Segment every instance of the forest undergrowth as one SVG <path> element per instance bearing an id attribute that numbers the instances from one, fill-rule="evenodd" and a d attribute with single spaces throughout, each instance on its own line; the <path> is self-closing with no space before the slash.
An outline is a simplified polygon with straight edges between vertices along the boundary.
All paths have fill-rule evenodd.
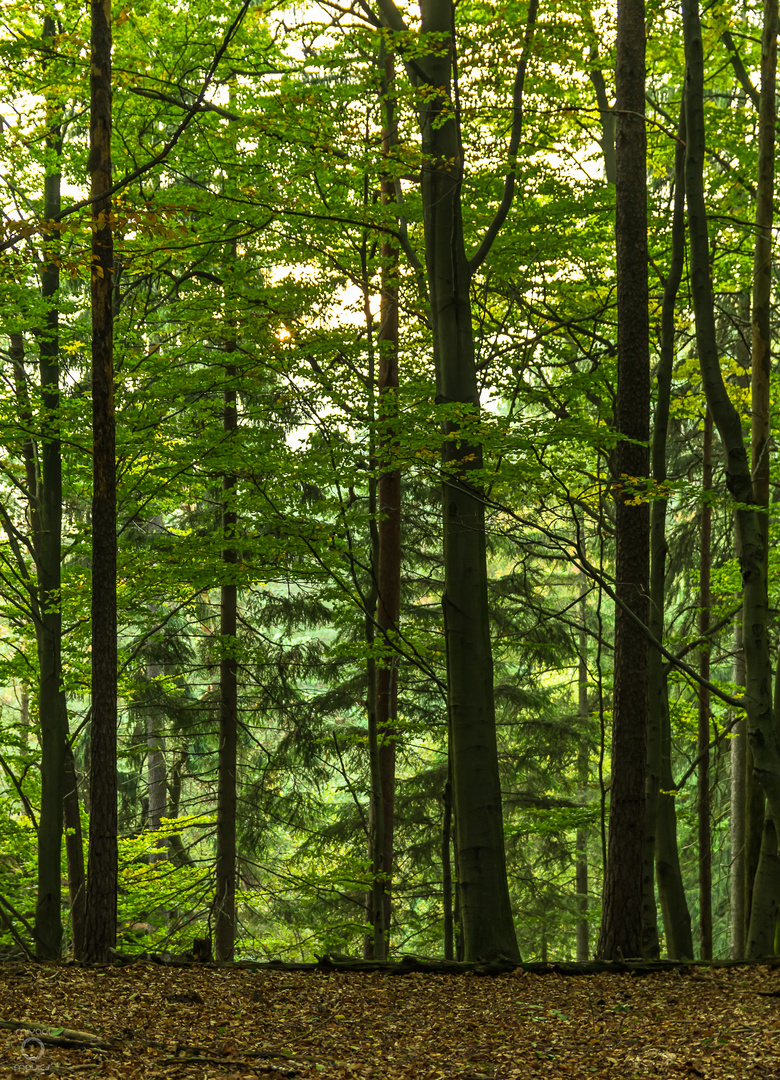
<path id="1" fill-rule="evenodd" d="M 288 1077 L 355 1078 L 418 1078 L 422 1080 L 505 1080 L 530 1077 L 602 1078 L 611 1080 L 653 1077 L 723 1080 L 776 1080 L 780 1075 L 780 972 L 769 966 L 695 967 L 640 976 L 608 973 L 574 977 L 517 971 L 498 976 L 321 972 L 308 973 L 229 966 L 163 967 L 148 963 L 110 967 L 18 964 L 0 966 L 0 1071 L 5 1075 L 48 1073 L 64 1076 L 214 1078 Z"/>

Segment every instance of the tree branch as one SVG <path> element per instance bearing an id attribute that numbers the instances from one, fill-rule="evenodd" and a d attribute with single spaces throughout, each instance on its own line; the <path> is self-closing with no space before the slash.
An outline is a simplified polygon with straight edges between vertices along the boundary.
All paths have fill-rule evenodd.
<path id="1" fill-rule="evenodd" d="M 471 273 L 475 272 L 486 258 L 508 214 L 513 202 L 516 180 L 517 153 L 522 132 L 523 116 L 522 101 L 528 58 L 532 44 L 538 6 L 538 0 L 530 0 L 523 50 L 517 66 L 512 96 L 513 120 L 508 151 L 509 168 L 505 180 L 504 191 L 500 205 L 477 251 L 469 262 Z"/>

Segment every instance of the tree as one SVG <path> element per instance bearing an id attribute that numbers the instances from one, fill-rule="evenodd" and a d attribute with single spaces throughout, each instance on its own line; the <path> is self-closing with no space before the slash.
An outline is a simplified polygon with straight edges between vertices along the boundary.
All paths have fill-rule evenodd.
<path id="1" fill-rule="evenodd" d="M 90 835 L 86 903 L 86 920 L 83 960 L 105 963 L 116 940 L 117 870 L 117 788 L 116 765 L 117 711 L 116 518 L 116 482 L 113 334 L 114 269 L 110 190 L 112 179 L 111 156 L 111 0 L 93 0 L 91 7 L 90 191 L 93 225 L 91 282 L 93 461 L 92 538 L 92 699 L 90 787 Z"/>
<path id="2" fill-rule="evenodd" d="M 766 544 L 762 513 L 757 509 L 753 480 L 739 414 L 729 397 L 721 369 L 716 337 L 709 255 L 708 225 L 703 186 L 703 168 L 705 137 L 703 101 L 703 58 L 702 33 L 697 0 L 687 0 L 683 12 L 687 69 L 686 84 L 686 120 L 688 133 L 686 159 L 686 193 L 688 208 L 692 288 L 701 371 L 708 402 L 725 451 L 727 486 L 734 500 L 739 542 L 739 560 L 743 583 L 743 626 L 746 672 L 746 700 L 750 745 L 753 753 L 754 771 L 762 786 L 768 802 L 768 814 L 756 878 L 747 947 L 749 956 L 766 955 L 774 933 L 777 889 L 770 886 L 777 876 L 777 827 L 780 820 L 780 753 L 772 706 L 771 668 L 768 632 L 768 586 L 765 555 Z M 770 21 L 770 38 L 776 37 L 776 17 Z"/>
<path id="3" fill-rule="evenodd" d="M 612 738 L 612 779 L 608 849 L 604 883 L 604 906 L 597 955 L 607 959 L 642 955 L 642 839 L 644 831 L 647 704 L 647 640 L 644 629 L 648 621 L 649 559 L 649 507 L 642 489 L 649 472 L 648 452 L 650 387 L 647 256 L 645 94 L 645 29 L 643 0 L 624 0 L 618 10 L 616 77 L 616 235 L 618 315 L 617 342 L 618 364 L 616 426 L 621 439 L 615 450 L 616 565 L 615 659 Z"/>
<path id="4" fill-rule="evenodd" d="M 451 746 L 460 910 L 464 931 L 464 954 L 467 959 L 517 954 L 506 875 L 493 691 L 493 665 L 488 616 L 484 504 L 479 477 L 484 460 L 476 426 L 480 407 L 474 356 L 474 337 L 469 290 L 473 274 L 482 265 L 509 211 L 514 191 L 517 150 L 521 131 L 521 98 L 525 66 L 521 57 L 514 89 L 514 112 L 504 199 L 485 237 L 470 260 L 466 253 L 461 201 L 464 167 L 456 74 L 458 40 L 454 31 L 454 6 L 450 0 L 421 0 L 419 39 L 423 57 L 406 62 L 407 75 L 418 92 L 418 111 L 422 150 L 422 195 L 426 266 L 437 395 L 442 414 L 442 473 L 444 580 L 443 606 L 447 657 L 448 715 Z M 383 23 L 397 36 L 401 56 L 411 31 L 393 0 L 379 0 L 377 7 Z M 530 43 L 537 5 L 531 3 L 526 48 Z"/>

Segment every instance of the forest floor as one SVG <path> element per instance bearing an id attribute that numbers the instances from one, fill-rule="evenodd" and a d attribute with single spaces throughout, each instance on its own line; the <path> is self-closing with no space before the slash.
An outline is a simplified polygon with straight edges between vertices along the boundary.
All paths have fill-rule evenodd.
<path id="1" fill-rule="evenodd" d="M 223 1078 L 282 1077 L 390 1080 L 523 1080 L 530 1077 L 610 1080 L 661 1077 L 671 1080 L 780 1080 L 780 972 L 767 967 L 690 968 L 653 975 L 603 974 L 576 977 L 515 972 L 497 976 L 320 972 L 308 973 L 209 966 L 163 967 L 148 963 L 109 967 L 19 964 L 0 965 L 0 1075 L 38 1074 L 132 1078 Z"/>

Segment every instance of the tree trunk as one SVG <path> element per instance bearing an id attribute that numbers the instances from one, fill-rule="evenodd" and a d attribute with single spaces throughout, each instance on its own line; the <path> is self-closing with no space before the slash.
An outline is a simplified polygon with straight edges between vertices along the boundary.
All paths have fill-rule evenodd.
<path id="1" fill-rule="evenodd" d="M 170 772 L 170 786 L 168 804 L 168 817 L 174 819 L 179 816 L 182 782 L 182 773 L 187 763 L 189 753 L 185 750 L 178 755 L 174 762 Z M 179 834 L 172 834 L 169 838 L 170 859 L 182 866 L 194 866 L 194 861 L 186 849 Z"/>
<path id="2" fill-rule="evenodd" d="M 671 768 L 671 728 L 666 679 L 663 688 L 663 714 L 661 748 L 660 790 L 656 829 L 656 872 L 666 939 L 667 954 L 670 959 L 693 959 L 694 954 L 693 947 L 692 922 L 687 902 L 679 860 L 675 798 L 677 787 Z"/>
<path id="3" fill-rule="evenodd" d="M 62 842 L 64 761 L 67 726 L 67 705 L 62 685 L 60 587 L 62 492 L 59 426 L 59 303 L 58 232 L 51 232 L 43 236 L 42 296 L 47 305 L 45 324 L 39 337 L 41 400 L 43 415 L 36 487 L 30 487 L 29 502 L 38 585 L 39 608 L 36 629 L 39 670 L 38 712 L 40 717 L 42 794 L 38 838 L 38 891 L 35 926 L 38 959 L 57 959 L 61 940 L 61 875 L 60 862 Z M 51 221 L 61 209 L 61 176 L 58 162 L 63 143 L 57 104 L 47 110 L 46 148 L 57 163 L 44 179 L 44 218 Z M 43 38 L 53 38 L 56 28 L 52 17 L 44 16 Z M 28 487 L 37 471 L 28 462 Z"/>
<path id="4" fill-rule="evenodd" d="M 90 148 L 89 163 L 93 220 L 91 290 L 92 324 L 93 481 L 92 518 L 92 705 L 90 791 L 90 830 L 84 956 L 88 962 L 106 962 L 116 941 L 117 895 L 117 783 L 116 760 L 117 712 L 116 521 L 116 478 L 113 347 L 113 233 L 110 219 L 111 199 L 100 196 L 111 187 L 111 23 L 110 0 L 92 0 Z"/>
<path id="5" fill-rule="evenodd" d="M 745 717 L 741 716 L 735 724 L 732 717 L 732 738 L 729 743 L 730 765 L 730 944 L 729 955 L 731 959 L 744 959 L 747 927 L 746 859 L 747 737 L 747 726 Z M 732 680 L 735 686 L 743 688 L 745 681 L 741 622 L 737 620 L 734 627 L 733 646 L 734 659 Z"/>
<path id="6" fill-rule="evenodd" d="M 648 451 L 650 394 L 647 252 L 645 97 L 645 37 L 643 0 L 625 0 L 618 8 L 616 79 L 616 234 L 618 334 L 617 430 L 622 437 L 616 449 L 616 595 L 645 625 L 648 620 L 649 564 L 649 506 L 643 495 L 642 479 L 649 475 Z M 607 859 L 604 878 L 603 914 L 597 956 L 606 959 L 643 955 L 643 839 L 645 828 L 647 693 L 647 638 L 621 606 L 615 607 L 615 640 L 611 791 Z"/>
<path id="7" fill-rule="evenodd" d="M 578 674 L 578 714 L 580 733 L 577 760 L 577 776 L 580 803 L 584 805 L 587 799 L 589 783 L 589 765 L 590 749 L 588 735 L 589 718 L 587 649 L 588 639 L 586 630 L 587 616 L 586 598 L 587 594 L 587 580 L 583 572 L 580 579 L 580 620 Z M 576 953 L 578 962 L 586 962 L 590 957 L 588 913 L 589 900 L 588 889 L 588 829 L 581 824 L 576 830 L 575 843 L 575 886 L 577 911 L 576 934 Z"/>
<path id="8" fill-rule="evenodd" d="M 235 549 L 237 518 L 235 502 L 237 478 L 234 472 L 226 472 L 223 477 L 222 530 L 224 547 L 223 556 L 225 578 L 220 591 L 220 632 L 221 636 L 220 693 L 216 875 L 215 918 L 215 955 L 217 962 L 231 961 L 234 955 L 236 928 L 236 847 L 238 692 L 236 647 L 237 621 L 237 586 L 235 576 L 238 554 Z M 226 368 L 227 387 L 224 392 L 223 424 L 228 453 L 238 426 L 235 383 L 237 378 L 237 367 L 230 363 Z"/>
<path id="9" fill-rule="evenodd" d="M 778 0 L 764 0 L 761 60 L 761 87 L 759 110 L 758 171 L 752 301 L 751 414 L 753 493 L 756 504 L 765 511 L 757 516 L 762 540 L 763 576 L 766 581 L 768 573 L 768 541 L 770 477 L 770 410 L 772 243 L 776 115 L 776 85 Z M 764 824 L 752 892 L 747 950 L 749 956 L 767 955 L 773 950 L 774 925 L 762 925 L 762 918 L 771 918 L 777 903 L 777 817 L 774 808 L 769 807 L 769 818 Z"/>
<path id="10" fill-rule="evenodd" d="M 64 763 L 64 822 L 66 833 L 65 839 L 68 876 L 72 944 L 73 956 L 78 957 L 83 956 L 86 912 L 86 882 L 84 867 L 83 837 L 79 804 L 78 783 L 72 746 L 67 738 Z"/>
<path id="11" fill-rule="evenodd" d="M 452 85 L 456 59 L 455 6 L 451 0 L 420 0 L 420 51 L 407 64 L 407 73 L 418 90 L 418 113 L 422 142 L 422 207 L 437 399 L 442 412 L 442 468 L 444 592 L 443 604 L 448 680 L 448 723 L 453 766 L 453 806 L 455 815 L 459 913 L 462 919 L 465 958 L 518 957 L 507 881 L 493 686 L 493 668 L 488 605 L 484 499 L 480 484 L 483 456 L 478 427 L 480 409 L 469 290 L 473 268 L 482 263 L 511 206 L 515 180 L 514 161 L 520 137 L 520 104 L 524 67 L 520 61 L 515 84 L 508 170 L 501 207 L 471 263 L 466 259 L 461 201 L 464 164 L 456 86 Z M 376 0 L 382 20 L 402 36 L 406 55 L 410 32 L 394 0 Z M 532 2 L 526 44 L 530 42 L 535 6 Z"/>
<path id="12" fill-rule="evenodd" d="M 698 844 L 700 942 L 700 955 L 702 960 L 712 960 L 713 943 L 712 900 L 712 873 L 709 747 L 710 699 L 708 687 L 698 684 L 698 757 L 697 780 Z M 708 634 L 709 630 L 711 545 L 711 505 L 707 500 L 712 488 L 712 418 L 708 408 L 705 417 L 703 447 L 703 503 L 701 512 L 699 600 L 699 634 L 706 643 L 702 648 L 699 660 L 699 672 L 703 680 L 709 681 L 710 671 Z"/>
<path id="13" fill-rule="evenodd" d="M 146 672 L 151 699 L 146 703 L 147 785 L 148 806 L 146 827 L 150 831 L 158 831 L 162 820 L 166 813 L 167 794 L 166 789 L 165 743 L 162 710 L 154 703 L 155 683 L 161 672 L 160 665 L 147 663 Z M 163 840 L 150 855 L 150 861 L 158 861 L 167 857 L 167 844 Z"/>
<path id="14" fill-rule="evenodd" d="M 687 67 L 687 119 L 686 188 L 689 212 L 690 264 L 697 342 L 705 393 L 725 451 L 727 486 L 734 499 L 743 587 L 743 632 L 746 667 L 746 699 L 749 737 L 755 772 L 768 801 L 768 812 L 776 830 L 780 815 L 780 750 L 774 724 L 768 632 L 768 594 L 762 514 L 755 509 L 752 475 L 739 414 L 730 399 L 722 377 L 716 339 L 703 178 L 703 164 L 705 140 L 703 101 L 703 50 L 697 0 L 686 0 L 683 19 Z"/>
<path id="15" fill-rule="evenodd" d="M 463 159 L 458 122 L 452 108 L 452 77 L 455 41 L 445 50 L 440 42 L 452 33 L 453 6 L 450 0 L 420 0 L 423 42 L 431 34 L 436 41 L 424 63 L 429 83 L 420 103 L 423 154 L 422 191 L 427 273 L 429 286 L 437 401 L 444 409 L 442 453 L 443 547 L 445 590 L 442 599 L 447 657 L 449 730 L 453 756 L 453 796 L 458 843 L 458 883 L 466 960 L 518 957 L 507 882 L 493 687 L 493 667 L 487 592 L 487 569 L 484 504 L 479 477 L 484 461 L 478 435 L 463 435 L 463 426 L 475 430 L 480 410 L 469 290 L 471 273 L 465 252 L 461 202 Z"/>
<path id="16" fill-rule="evenodd" d="M 666 671 L 661 653 L 651 647 L 648 657 L 648 710 L 647 791 L 645 848 L 644 946 L 649 956 L 658 943 L 657 915 L 653 888 L 648 883 L 648 863 L 654 866 L 664 924 L 666 949 L 670 958 L 693 957 L 690 917 L 681 875 L 677 842 L 676 805 L 671 769 L 671 737 Z M 675 182 L 670 265 L 663 296 L 660 352 L 656 376 L 657 389 L 651 452 L 653 481 L 658 492 L 667 480 L 666 452 L 672 379 L 675 354 L 675 312 L 677 296 L 685 264 L 685 217 L 684 162 L 685 130 L 684 109 L 681 101 L 675 161 Z M 658 642 L 664 639 L 667 544 L 665 533 L 667 499 L 655 497 L 651 509 L 651 559 L 649 627 L 652 635 Z"/>
<path id="17" fill-rule="evenodd" d="M 453 893 L 452 871 L 450 849 L 452 825 L 452 807 L 451 784 L 448 776 L 443 793 L 443 814 L 441 848 L 442 876 L 442 894 L 444 918 L 444 959 L 449 960 L 454 959 Z"/>
<path id="18" fill-rule="evenodd" d="M 401 549 L 401 473 L 395 461 L 397 453 L 398 419 L 398 247 L 385 232 L 380 248 L 382 272 L 379 330 L 377 336 L 379 363 L 378 390 L 378 557 L 376 626 L 384 647 L 384 655 L 376 667 L 376 719 L 383 822 L 381 851 L 379 857 L 380 874 L 374 877 L 380 887 L 383 910 L 384 945 L 379 959 L 386 959 L 389 944 L 394 833 L 396 719 L 398 683 L 398 656 L 393 650 L 393 636 L 397 633 L 400 613 Z M 383 158 L 389 159 L 392 145 L 396 143 L 394 108 L 390 95 L 394 92 L 394 72 L 392 56 L 385 59 L 385 125 L 382 138 Z M 395 184 L 392 176 L 384 175 L 381 182 L 381 201 L 383 208 L 391 209 L 395 201 Z"/>

